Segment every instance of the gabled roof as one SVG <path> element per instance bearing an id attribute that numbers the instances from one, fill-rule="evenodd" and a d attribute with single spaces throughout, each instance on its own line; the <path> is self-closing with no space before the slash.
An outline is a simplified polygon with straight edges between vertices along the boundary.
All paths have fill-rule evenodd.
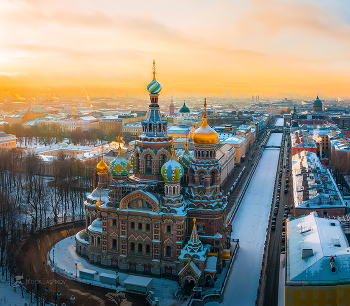
<path id="1" fill-rule="evenodd" d="M 192 260 L 191 262 L 191 258 L 182 270 L 181 268 L 181 270 L 178 275 L 181 276 L 186 270 L 190 268 L 197 277 L 200 278 L 201 274 L 202 274 L 202 270 L 201 272 L 200 270 Z"/>

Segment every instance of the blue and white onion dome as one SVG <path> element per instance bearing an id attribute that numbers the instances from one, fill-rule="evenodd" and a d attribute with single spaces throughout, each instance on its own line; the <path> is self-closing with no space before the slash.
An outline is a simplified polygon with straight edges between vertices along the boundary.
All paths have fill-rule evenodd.
<path id="1" fill-rule="evenodd" d="M 147 87 L 147 91 L 151 94 L 159 94 L 162 88 L 158 81 L 156 81 L 155 79 L 153 80 L 149 83 Z"/>
<path id="2" fill-rule="evenodd" d="M 178 162 L 176 161 L 174 157 L 173 157 L 163 165 L 161 169 L 161 173 L 165 181 L 173 181 L 180 180 L 182 177 L 184 173 L 184 169 L 182 165 Z"/>
<path id="3" fill-rule="evenodd" d="M 188 150 L 185 150 L 180 156 L 179 161 L 184 168 L 188 168 L 193 161 L 194 158 L 192 156 Z"/>
<path id="4" fill-rule="evenodd" d="M 109 164 L 109 172 L 114 176 L 126 176 L 129 174 L 130 170 L 130 163 L 123 157 L 119 155 Z"/>
<path id="5" fill-rule="evenodd" d="M 132 153 L 128 159 L 128 161 L 131 167 L 133 167 L 134 162 L 135 160 L 134 153 Z"/>

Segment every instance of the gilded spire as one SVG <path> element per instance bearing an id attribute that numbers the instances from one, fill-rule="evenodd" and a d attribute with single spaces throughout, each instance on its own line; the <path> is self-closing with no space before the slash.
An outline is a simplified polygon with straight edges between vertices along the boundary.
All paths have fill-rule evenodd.
<path id="1" fill-rule="evenodd" d="M 118 145 L 119 143 L 118 148 L 118 156 L 121 155 L 121 145 L 120 147 L 121 137 L 119 133 L 118 138 Z"/>
<path id="2" fill-rule="evenodd" d="M 204 106 L 204 111 L 203 118 L 206 119 L 207 117 L 206 106 L 207 106 L 206 102 L 206 98 L 205 97 Z"/>
<path id="3" fill-rule="evenodd" d="M 173 140 L 173 136 L 171 139 L 172 146 L 171 153 L 171 157 L 174 158 L 174 151 Z"/>
<path id="4" fill-rule="evenodd" d="M 153 60 L 153 73 L 152 71 L 153 75 L 153 80 L 156 80 L 156 76 L 154 75 L 156 75 L 155 60 Z"/>

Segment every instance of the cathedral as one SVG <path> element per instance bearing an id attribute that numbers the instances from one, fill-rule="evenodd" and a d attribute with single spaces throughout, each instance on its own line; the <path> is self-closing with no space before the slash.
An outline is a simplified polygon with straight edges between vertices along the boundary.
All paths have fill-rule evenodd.
<path id="1" fill-rule="evenodd" d="M 221 167 L 216 158 L 216 149 L 219 135 L 207 124 L 206 101 L 204 103 L 203 123 L 193 134 L 194 155 L 189 154 L 188 147 L 179 158 L 175 158 L 172 138 L 167 135 L 167 122 L 162 119 L 158 100 L 161 86 L 156 79 L 155 65 L 153 62 L 153 79 L 147 87 L 150 99 L 146 120 L 142 122 L 142 134 L 137 137 L 134 151 L 131 159 L 126 159 L 119 154 L 108 166 L 102 156 L 97 166 L 98 186 L 86 199 L 86 228 L 76 235 L 76 250 L 79 255 L 85 257 L 92 263 L 120 271 L 162 277 L 171 277 L 178 280 L 183 285 L 190 284 L 197 286 L 213 283 L 221 269 L 223 261 L 222 256 L 223 250 L 227 248 L 225 207 L 226 199 L 221 190 L 220 173 Z"/>

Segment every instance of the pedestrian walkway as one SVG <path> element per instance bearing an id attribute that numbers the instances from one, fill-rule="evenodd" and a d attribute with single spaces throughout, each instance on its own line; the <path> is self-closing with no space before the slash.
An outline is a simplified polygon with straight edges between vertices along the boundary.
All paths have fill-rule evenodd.
<path id="1" fill-rule="evenodd" d="M 117 273 L 121 285 L 119 287 L 108 285 L 95 281 L 88 281 L 79 277 L 79 271 L 83 269 L 93 270 L 99 273 L 115 274 L 116 272 L 112 270 L 99 267 L 91 264 L 77 254 L 75 250 L 75 236 L 73 236 L 60 241 L 54 247 L 54 248 L 49 251 L 49 259 L 54 269 L 58 272 L 76 280 L 82 282 L 92 283 L 93 285 L 107 288 L 123 290 L 123 284 L 129 274 L 118 272 Z M 180 301 L 173 301 L 173 295 L 179 290 L 179 286 L 177 282 L 172 280 L 161 278 L 153 278 L 153 288 L 152 290 L 159 299 L 161 306 L 164 305 L 170 306 L 176 303 L 178 306 L 182 305 Z M 149 275 L 144 277 L 150 277 Z"/>

